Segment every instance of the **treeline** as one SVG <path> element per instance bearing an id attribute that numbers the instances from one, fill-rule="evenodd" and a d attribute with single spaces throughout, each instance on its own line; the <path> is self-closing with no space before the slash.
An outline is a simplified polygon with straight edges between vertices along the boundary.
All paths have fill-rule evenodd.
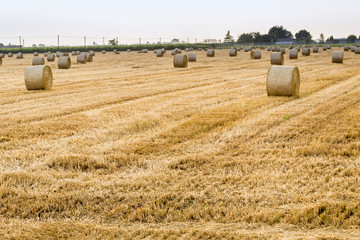
<path id="1" fill-rule="evenodd" d="M 305 44 L 315 43 L 312 38 L 313 38 L 309 31 L 305 30 L 306 29 L 301 30 L 294 35 L 288 30 L 282 26 L 274 26 L 270 28 L 267 34 L 261 34 L 258 32 L 242 33 L 235 42 L 233 35 L 232 37 L 229 30 L 224 38 L 224 42 L 231 43 L 229 42 L 246 43 L 274 43 L 281 39 L 294 39 L 298 43 L 307 43 Z M 358 39 L 357 36 L 352 34 L 347 37 L 347 43 L 353 43 L 357 40 L 360 39 L 360 35 Z M 325 39 L 324 34 L 320 34 L 319 43 L 325 43 Z M 334 37 L 330 36 L 326 41 L 334 41 Z"/>

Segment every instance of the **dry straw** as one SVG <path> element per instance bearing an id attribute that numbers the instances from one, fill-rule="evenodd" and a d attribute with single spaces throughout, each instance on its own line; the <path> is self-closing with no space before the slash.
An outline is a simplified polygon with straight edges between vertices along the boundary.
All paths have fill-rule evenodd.
<path id="1" fill-rule="evenodd" d="M 188 61 L 191 62 L 196 62 L 196 53 L 189 53 L 188 56 Z"/>
<path id="2" fill-rule="evenodd" d="M 343 63 L 343 51 L 335 51 L 333 52 L 332 53 L 332 63 Z"/>
<path id="3" fill-rule="evenodd" d="M 53 77 L 51 69 L 48 65 L 41 65 L 37 66 L 31 66 L 26 68 L 25 73 L 25 85 L 27 90 L 50 90 L 52 87 L 53 81 Z"/>
<path id="4" fill-rule="evenodd" d="M 207 57 L 214 57 L 215 56 L 215 52 L 214 49 L 208 49 L 207 52 Z"/>
<path id="5" fill-rule="evenodd" d="M 298 50 L 296 49 L 292 49 L 291 51 L 290 49 L 289 55 L 289 59 L 298 59 Z"/>
<path id="6" fill-rule="evenodd" d="M 64 57 L 60 57 L 58 60 L 58 68 L 61 69 L 70 69 L 71 67 L 71 61 L 70 57 L 66 56 L 62 56 Z"/>
<path id="7" fill-rule="evenodd" d="M 86 64 L 87 62 L 87 58 L 85 53 L 82 53 L 78 55 L 77 58 L 77 63 L 79 63 Z"/>
<path id="8" fill-rule="evenodd" d="M 261 52 L 258 50 L 254 51 L 251 51 L 250 54 L 251 59 L 261 59 Z"/>
<path id="9" fill-rule="evenodd" d="M 39 65 L 45 65 L 45 59 L 42 57 L 34 57 L 32 61 L 32 65 L 34 66 Z"/>
<path id="10" fill-rule="evenodd" d="M 300 76 L 298 68 L 295 66 L 271 66 L 268 71 L 267 80 L 267 96 L 292 96 L 294 97 L 299 95 L 300 83 Z"/>
<path id="11" fill-rule="evenodd" d="M 0 65 L 2 65 L 2 58 L 0 58 Z"/>
<path id="12" fill-rule="evenodd" d="M 174 58 L 173 63 L 175 68 L 187 68 L 188 64 L 188 59 L 187 55 L 178 54 L 174 56 Z"/>
<path id="13" fill-rule="evenodd" d="M 20 52 L 18 53 L 16 58 L 18 59 L 22 59 L 23 57 L 23 53 Z"/>
<path id="14" fill-rule="evenodd" d="M 229 54 L 230 57 L 234 57 L 237 56 L 237 50 L 235 48 L 231 48 L 233 49 L 230 49 Z"/>
<path id="15" fill-rule="evenodd" d="M 282 52 L 273 52 L 275 53 L 271 53 L 271 58 L 270 56 L 271 64 L 272 65 L 283 65 L 284 63 L 284 57 Z"/>
<path id="16" fill-rule="evenodd" d="M 55 60 L 55 55 L 51 53 L 52 54 L 48 53 L 47 56 L 47 61 L 50 61 L 48 62 L 53 61 Z"/>
<path id="17" fill-rule="evenodd" d="M 302 55 L 305 56 L 310 56 L 310 49 L 306 47 L 302 49 Z"/>
<path id="18" fill-rule="evenodd" d="M 286 48 L 282 47 L 281 49 L 280 47 L 280 51 L 282 54 L 286 54 Z"/>

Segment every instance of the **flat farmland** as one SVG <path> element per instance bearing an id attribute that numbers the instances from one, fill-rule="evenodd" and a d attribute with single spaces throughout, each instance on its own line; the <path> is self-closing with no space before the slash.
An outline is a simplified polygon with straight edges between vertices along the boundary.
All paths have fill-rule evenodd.
<path id="1" fill-rule="evenodd" d="M 53 69 L 54 83 L 51 91 L 27 91 L 24 82 L 24 69 L 31 64 L 33 55 L 24 54 L 24 59 L 4 58 L 0 70 L 0 233 L 3 239 L 19 238 L 26 239 L 46 238 L 51 239 L 137 239 L 141 238 L 196 239 L 360 239 L 360 55 L 345 51 L 344 64 L 331 64 L 331 49 L 307 57 L 299 55 L 298 60 L 289 60 L 287 51 L 284 64 L 298 66 L 301 75 L 300 94 L 297 98 L 281 97 L 268 97 L 266 93 L 266 78 L 270 63 L 270 53 L 262 49 L 262 60 L 251 60 L 249 52 L 240 51 L 236 57 L 229 57 L 229 50 L 217 50 L 214 58 L 206 57 L 206 51 L 197 51 L 197 62 L 190 62 L 187 69 L 174 68 L 170 51 L 158 59 L 154 53 L 121 52 L 118 56 L 110 51 L 106 54 L 96 53 L 93 62 L 78 65 L 72 55 L 72 68 L 68 70 L 57 69 L 57 61 L 46 63 Z"/>

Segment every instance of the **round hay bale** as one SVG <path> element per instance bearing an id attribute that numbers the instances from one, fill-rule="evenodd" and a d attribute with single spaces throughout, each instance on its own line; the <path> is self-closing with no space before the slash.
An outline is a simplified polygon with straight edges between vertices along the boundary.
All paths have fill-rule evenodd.
<path id="1" fill-rule="evenodd" d="M 177 53 L 177 51 L 175 49 L 171 51 L 171 55 L 176 55 Z"/>
<path id="2" fill-rule="evenodd" d="M 234 57 L 237 56 L 237 50 L 233 48 L 231 50 L 230 48 L 229 55 L 230 57 Z"/>
<path id="3" fill-rule="evenodd" d="M 16 57 L 18 59 L 22 59 L 23 57 L 23 53 L 19 52 Z"/>
<path id="4" fill-rule="evenodd" d="M 127 52 L 131 52 L 131 49 L 127 49 Z"/>
<path id="5" fill-rule="evenodd" d="M 351 46 L 351 52 L 355 52 L 356 46 Z"/>
<path id="6" fill-rule="evenodd" d="M 189 48 L 185 48 L 185 51 L 188 52 L 191 50 Z"/>
<path id="7" fill-rule="evenodd" d="M 332 48 L 329 44 L 327 47 L 327 49 L 331 49 Z"/>
<path id="8" fill-rule="evenodd" d="M 58 58 L 66 55 L 62 52 L 56 52 L 56 57 L 58 57 Z"/>
<path id="9" fill-rule="evenodd" d="M 48 65 L 40 65 L 36 66 L 31 66 L 26 68 L 25 73 L 25 85 L 27 90 L 49 90 L 52 88 L 53 82 L 53 77 L 51 69 Z"/>
<path id="10" fill-rule="evenodd" d="M 164 52 L 161 50 L 157 50 L 156 52 L 156 56 L 159 57 L 163 57 L 164 56 Z"/>
<path id="11" fill-rule="evenodd" d="M 4 58 L 5 56 L 5 54 L 4 53 L 0 53 L 0 58 Z"/>
<path id="12" fill-rule="evenodd" d="M 44 57 L 47 57 L 48 53 L 44 53 Z"/>
<path id="13" fill-rule="evenodd" d="M 148 53 L 148 49 L 142 49 L 141 52 L 144 53 Z"/>
<path id="14" fill-rule="evenodd" d="M 280 52 L 280 50 L 281 52 L 280 47 L 275 47 L 275 52 Z"/>
<path id="15" fill-rule="evenodd" d="M 34 52 L 34 56 L 39 56 L 39 53 L 38 52 Z"/>
<path id="16" fill-rule="evenodd" d="M 116 54 L 118 54 L 118 50 L 114 49 L 113 52 Z"/>
<path id="17" fill-rule="evenodd" d="M 252 51 L 252 48 L 248 47 L 244 49 L 244 52 L 248 52 Z"/>
<path id="18" fill-rule="evenodd" d="M 327 51 L 328 47 L 327 49 L 327 46 L 323 46 L 323 51 Z"/>
<path id="19" fill-rule="evenodd" d="M 251 59 L 261 59 L 261 52 L 258 50 L 254 51 L 251 51 L 250 54 Z"/>
<path id="20" fill-rule="evenodd" d="M 187 68 L 188 64 L 188 59 L 187 55 L 178 54 L 177 53 L 174 57 L 173 63 L 175 68 Z"/>
<path id="21" fill-rule="evenodd" d="M 2 65 L 2 58 L 0 58 L 0 65 Z"/>
<path id="22" fill-rule="evenodd" d="M 332 54 L 332 63 L 343 63 L 343 51 L 333 51 Z"/>
<path id="23" fill-rule="evenodd" d="M 355 54 L 360 54 L 360 47 L 356 47 L 355 50 Z"/>
<path id="24" fill-rule="evenodd" d="M 70 57 L 66 56 L 63 56 L 59 58 L 58 61 L 58 68 L 61 69 L 70 69 L 71 67 L 71 61 Z"/>
<path id="25" fill-rule="evenodd" d="M 11 53 L 8 53 L 8 57 L 13 57 L 13 53 L 9 52 Z"/>
<path id="26" fill-rule="evenodd" d="M 76 54 L 77 56 L 76 51 L 72 51 L 71 54 L 72 56 L 76 56 Z"/>
<path id="27" fill-rule="evenodd" d="M 298 59 L 298 50 L 296 49 L 292 49 L 291 51 L 290 49 L 289 55 L 289 59 Z"/>
<path id="28" fill-rule="evenodd" d="M 350 50 L 350 46 L 344 46 L 344 51 L 349 51 Z"/>
<path id="29" fill-rule="evenodd" d="M 302 55 L 305 56 L 310 56 L 310 49 L 308 48 L 303 48 L 302 51 Z"/>
<path id="30" fill-rule="evenodd" d="M 313 53 L 318 53 L 318 48 L 319 47 L 315 46 L 313 48 Z"/>
<path id="31" fill-rule="evenodd" d="M 91 51 L 93 50 L 89 51 L 89 54 L 94 57 L 95 55 L 95 51 Z"/>
<path id="32" fill-rule="evenodd" d="M 196 62 L 196 53 L 189 53 L 188 56 L 188 61 L 191 62 Z"/>
<path id="33" fill-rule="evenodd" d="M 182 50 L 177 48 L 175 50 L 177 51 L 175 52 L 179 54 L 182 53 Z"/>
<path id="34" fill-rule="evenodd" d="M 267 51 L 271 51 L 271 47 L 267 47 Z"/>
<path id="35" fill-rule="evenodd" d="M 34 57 L 32 61 L 32 65 L 34 66 L 39 65 L 45 65 L 45 59 L 42 57 Z"/>
<path id="36" fill-rule="evenodd" d="M 241 51 L 241 47 L 237 47 L 235 48 L 237 51 Z"/>
<path id="37" fill-rule="evenodd" d="M 270 56 L 271 64 L 272 65 L 283 65 L 284 63 L 284 57 L 282 52 L 273 52 L 275 53 L 271 53 L 271 58 Z"/>
<path id="38" fill-rule="evenodd" d="M 298 68 L 295 66 L 271 66 L 268 71 L 266 87 L 268 96 L 292 96 L 294 97 L 299 95 L 300 83 L 300 76 Z"/>
<path id="39" fill-rule="evenodd" d="M 48 53 L 47 56 L 47 60 L 48 62 L 53 61 L 55 61 L 55 55 L 51 53 L 52 54 Z"/>
<path id="40" fill-rule="evenodd" d="M 159 49 L 163 52 L 164 55 L 166 53 L 166 49 L 165 48 L 161 48 L 163 49 Z"/>
<path id="41" fill-rule="evenodd" d="M 78 55 L 77 58 L 77 63 L 79 63 L 86 64 L 87 62 L 87 57 L 85 53 L 82 53 Z"/>
<path id="42" fill-rule="evenodd" d="M 214 49 L 208 49 L 207 52 L 207 57 L 214 57 L 215 56 L 215 52 Z"/>
<path id="43" fill-rule="evenodd" d="M 102 54 L 106 54 L 106 50 L 102 50 Z"/>
<path id="44" fill-rule="evenodd" d="M 85 53 L 86 59 L 87 57 L 87 62 L 93 62 L 93 56 L 91 54 L 87 53 Z"/>
<path id="45" fill-rule="evenodd" d="M 286 49 L 287 48 L 283 47 L 281 49 L 280 47 L 280 51 L 282 54 L 286 54 Z"/>

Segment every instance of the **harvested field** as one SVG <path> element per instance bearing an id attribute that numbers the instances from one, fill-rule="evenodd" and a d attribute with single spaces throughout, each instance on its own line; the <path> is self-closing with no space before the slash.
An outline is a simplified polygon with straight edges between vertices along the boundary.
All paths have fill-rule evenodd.
<path id="1" fill-rule="evenodd" d="M 270 63 L 270 52 L 261 51 L 262 59 L 251 61 L 248 53 L 239 51 L 237 57 L 229 57 L 229 50 L 217 50 L 214 58 L 208 58 L 205 51 L 197 53 L 197 62 L 189 62 L 188 69 L 173 68 L 173 57 L 169 51 L 161 59 L 150 53 L 122 52 L 118 54 L 96 54 L 94 61 L 86 64 L 76 63 L 76 56 L 72 56 L 72 68 L 65 71 L 57 69 L 57 61 L 46 63 L 52 68 L 54 79 L 51 91 L 27 91 L 24 82 L 24 69 L 32 64 L 32 54 L 24 54 L 24 59 L 4 57 L 0 72 L 0 160 L 0 236 L 6 239 L 14 238 L 33 239 L 40 238 L 87 239 L 144 238 L 195 239 L 199 238 L 220 239 L 360 239 L 360 57 L 350 52 L 344 52 L 344 64 L 331 64 L 332 52 L 319 49 L 319 53 L 293 60 L 286 58 L 284 65 L 297 66 L 301 74 L 300 94 L 297 98 L 279 97 L 268 97 L 266 91 L 266 78 Z"/>

